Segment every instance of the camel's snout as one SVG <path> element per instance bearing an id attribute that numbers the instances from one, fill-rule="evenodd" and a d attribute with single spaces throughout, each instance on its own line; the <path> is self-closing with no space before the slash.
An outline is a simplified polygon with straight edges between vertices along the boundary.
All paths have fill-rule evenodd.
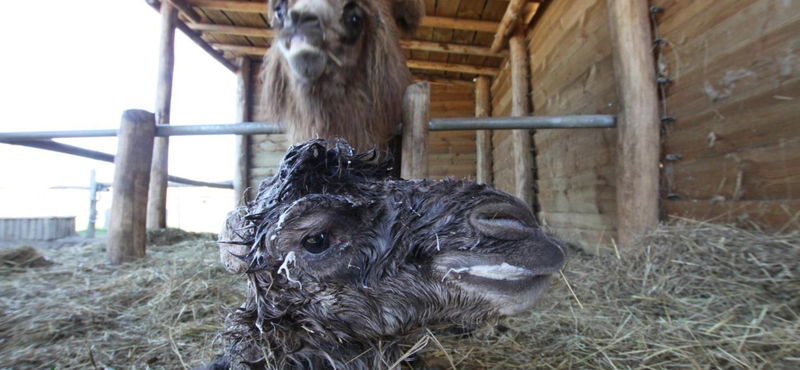
<path id="1" fill-rule="evenodd" d="M 536 232 L 538 226 L 530 209 L 520 201 L 515 202 L 499 202 L 482 204 L 470 212 L 469 219 L 470 225 L 477 231 L 482 234 L 496 239 L 507 240 L 521 240 L 531 238 Z"/>

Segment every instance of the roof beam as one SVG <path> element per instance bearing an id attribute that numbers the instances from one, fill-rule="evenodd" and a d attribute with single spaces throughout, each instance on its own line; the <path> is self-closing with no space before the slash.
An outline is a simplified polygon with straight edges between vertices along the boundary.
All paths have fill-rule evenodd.
<path id="1" fill-rule="evenodd" d="M 471 65 L 450 63 L 415 60 L 408 60 L 407 64 L 409 68 L 431 70 L 455 72 L 469 74 L 495 76 L 499 74 L 499 69 L 495 68 Z"/>
<path id="2" fill-rule="evenodd" d="M 200 34 L 193 31 L 183 22 L 178 20 L 176 27 L 205 51 L 213 58 L 222 64 L 226 68 L 232 72 L 236 73 L 239 68 L 234 65 L 221 54 L 212 48 L 200 35 Z M 160 13 L 160 1 L 156 0 L 145 0 L 155 10 Z"/>
<path id="3" fill-rule="evenodd" d="M 198 23 L 202 21 L 202 19 L 198 13 L 190 6 L 186 4 L 185 0 L 167 0 L 168 3 L 174 7 L 192 23 Z"/>
<path id="4" fill-rule="evenodd" d="M 497 52 L 503 49 L 508 38 L 513 31 L 522 11 L 527 3 L 527 0 L 511 0 L 498 27 L 497 26 L 495 38 L 490 49 L 494 52 Z"/>
<path id="5" fill-rule="evenodd" d="M 444 28 L 474 31 L 494 33 L 498 28 L 499 23 L 490 21 L 450 18 L 446 17 L 426 16 L 421 21 L 421 26 L 427 27 Z M 234 1 L 212 0 L 183 0 L 188 4 L 199 8 L 235 12 L 266 14 L 267 10 L 266 1 Z"/>
<path id="6" fill-rule="evenodd" d="M 400 41 L 402 47 L 408 49 L 422 50 L 438 52 L 476 55 L 503 58 L 508 56 L 508 51 L 502 51 L 494 53 L 487 47 L 458 44 L 434 42 L 404 39 Z M 270 39 L 275 37 L 275 33 L 272 29 L 266 28 L 233 26 L 202 23 L 187 24 L 190 29 L 197 31 L 213 33 L 219 33 L 242 36 L 262 37 Z"/>
<path id="7" fill-rule="evenodd" d="M 495 68 L 471 65 L 414 60 L 408 60 L 407 64 L 409 68 L 430 70 L 445 71 L 481 75 L 489 75 L 494 76 L 499 74 L 499 69 Z M 227 44 L 211 44 L 215 50 L 229 52 L 236 54 L 245 55 L 263 56 L 267 52 L 268 48 L 259 46 L 231 45 Z"/>

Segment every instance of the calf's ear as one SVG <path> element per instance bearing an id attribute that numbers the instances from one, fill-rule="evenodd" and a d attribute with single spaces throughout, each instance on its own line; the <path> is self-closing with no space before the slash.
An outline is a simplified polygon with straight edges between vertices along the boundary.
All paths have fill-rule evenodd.
<path id="1" fill-rule="evenodd" d="M 405 32 L 413 32 L 420 24 L 422 19 L 425 15 L 425 5 L 424 0 L 391 0 L 393 17 L 396 21 L 398 27 Z"/>

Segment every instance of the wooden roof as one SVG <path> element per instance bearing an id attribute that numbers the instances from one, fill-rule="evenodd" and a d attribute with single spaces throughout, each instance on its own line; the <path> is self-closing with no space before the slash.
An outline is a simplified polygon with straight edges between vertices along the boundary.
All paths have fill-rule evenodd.
<path id="1" fill-rule="evenodd" d="M 418 79 L 434 79 L 469 80 L 478 75 L 496 75 L 508 54 L 506 42 L 494 42 L 498 29 L 516 15 L 504 15 L 520 7 L 519 15 L 525 23 L 529 23 L 538 9 L 539 2 L 514 0 L 425 0 L 427 17 L 423 19 L 422 25 L 414 34 L 401 39 L 409 66 Z M 270 45 L 273 35 L 266 18 L 266 0 L 161 0 L 168 1 L 179 9 L 180 28 L 208 51 L 223 63 L 235 60 L 237 56 L 247 56 L 258 60 Z M 147 0 L 156 10 L 160 5 L 158 0 Z M 232 63 L 226 63 L 229 68 L 235 68 Z"/>

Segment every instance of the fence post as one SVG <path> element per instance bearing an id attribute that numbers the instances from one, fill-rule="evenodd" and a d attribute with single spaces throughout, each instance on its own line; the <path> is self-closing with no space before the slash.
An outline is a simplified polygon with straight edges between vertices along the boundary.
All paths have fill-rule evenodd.
<path id="1" fill-rule="evenodd" d="M 246 197 L 245 191 L 248 187 L 249 179 L 249 135 L 237 135 L 235 138 L 235 170 L 233 179 L 234 197 L 234 206 L 240 206 Z M 238 69 L 236 74 L 237 78 L 237 122 L 250 122 L 251 92 L 250 74 L 251 61 L 247 56 L 237 58 Z"/>
<path id="2" fill-rule="evenodd" d="M 476 130 L 476 145 L 477 167 L 476 175 L 478 183 L 485 184 L 489 186 L 493 186 L 493 179 L 492 134 L 492 130 Z M 475 117 L 489 117 L 491 110 L 491 99 L 490 78 L 485 76 L 478 76 L 475 81 L 476 110 Z"/>
<path id="3" fill-rule="evenodd" d="M 90 203 L 89 214 L 88 219 L 88 223 L 85 235 L 86 238 L 95 238 L 95 229 L 97 214 L 97 197 L 98 185 L 96 181 L 96 171 L 92 168 L 90 175 L 89 197 Z"/>
<path id="4" fill-rule="evenodd" d="M 169 124 L 170 120 L 172 88 L 173 81 L 174 59 L 175 27 L 178 22 L 176 9 L 166 1 L 162 1 L 160 11 L 162 16 L 157 89 L 156 96 L 155 115 L 157 124 Z M 169 137 L 158 137 L 155 143 L 150 177 L 152 181 L 149 190 L 149 202 L 147 206 L 147 228 L 152 229 L 166 228 L 166 210 L 168 179 L 168 157 Z"/>
<path id="5" fill-rule="evenodd" d="M 115 265 L 144 257 L 146 249 L 146 229 L 148 190 L 150 179 L 150 164 L 152 159 L 155 134 L 155 117 L 153 113 L 141 110 L 127 110 L 123 114 L 119 132 L 118 150 L 115 159 L 114 181 L 112 185 L 112 203 L 106 249 L 108 262 Z"/>
<path id="6" fill-rule="evenodd" d="M 408 86 L 403 99 L 403 121 L 402 144 L 401 177 L 405 179 L 423 179 L 428 177 L 428 162 L 430 98 L 430 85 L 426 80 Z"/>
<path id="7" fill-rule="evenodd" d="M 660 123 L 658 112 L 658 99 L 648 2 L 641 0 L 609 0 L 607 4 L 611 34 L 612 50 L 617 94 L 619 101 L 619 113 L 617 123 L 616 185 L 619 243 L 624 247 L 632 246 L 638 236 L 645 234 L 654 229 L 659 221 L 659 197 Z"/>
<path id="8" fill-rule="evenodd" d="M 527 116 L 530 111 L 528 99 L 529 74 L 523 29 L 519 28 L 509 41 L 511 68 L 512 98 L 512 116 Z M 532 142 L 530 130 L 524 129 L 512 130 L 513 165 L 515 190 L 514 195 L 526 202 L 532 208 L 534 204 L 533 191 L 532 155 L 530 151 Z"/>

